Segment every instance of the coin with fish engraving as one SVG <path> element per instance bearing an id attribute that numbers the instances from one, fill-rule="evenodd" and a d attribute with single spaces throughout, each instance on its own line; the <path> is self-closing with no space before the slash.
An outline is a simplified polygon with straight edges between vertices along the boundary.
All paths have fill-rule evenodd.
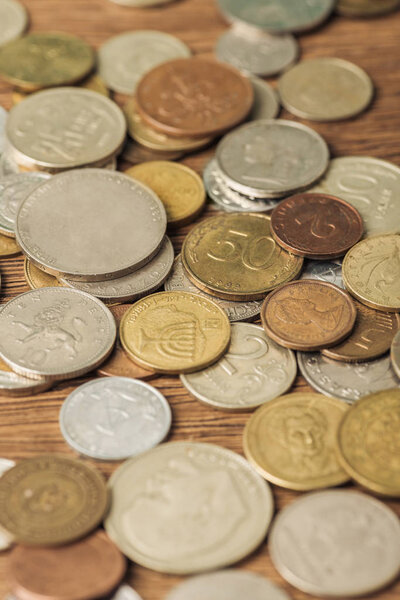
<path id="1" fill-rule="evenodd" d="M 2 0 L 0 3 L 0 21 L 1 25 L 0 30 L 0 46 L 4 45 L 21 36 L 24 32 L 28 24 L 28 14 L 24 6 L 15 0 Z"/>
<path id="2" fill-rule="evenodd" d="M 19 208 L 22 203 L 36 187 L 51 177 L 48 173 L 21 173 L 14 175 L 10 175 L 0 179 L 0 232 L 5 236 L 15 237 L 15 228 L 16 218 Z"/>
<path id="3" fill-rule="evenodd" d="M 302 272 L 300 279 L 314 279 L 328 282 L 334 284 L 343 289 L 344 289 L 344 286 L 342 278 L 342 269 L 341 265 L 333 262 L 315 261 L 310 260 L 305 263 L 305 267 Z"/>

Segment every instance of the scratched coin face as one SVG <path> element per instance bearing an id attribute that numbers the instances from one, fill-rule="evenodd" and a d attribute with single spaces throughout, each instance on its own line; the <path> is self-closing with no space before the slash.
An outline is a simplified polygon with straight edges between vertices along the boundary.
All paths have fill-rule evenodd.
<path id="1" fill-rule="evenodd" d="M 342 269 L 341 265 L 333 262 L 319 261 L 307 261 L 300 277 L 302 279 L 314 279 L 328 282 L 334 284 L 343 289 L 344 289 L 344 286 L 342 278 Z"/>
<path id="2" fill-rule="evenodd" d="M 11 175 L 0 179 L 0 232 L 4 235 L 15 237 L 15 226 L 17 213 L 21 204 L 30 193 L 41 183 L 50 178 L 50 175 L 45 173 L 19 173 L 21 174 Z"/>
<path id="3" fill-rule="evenodd" d="M 280 346 L 268 337 L 260 326 L 243 323 L 234 323 L 232 327 L 231 342 L 228 351 L 224 357 L 214 365 L 196 373 L 181 376 L 181 380 L 184 385 L 193 396 L 211 406 L 224 410 L 248 410 L 269 401 L 286 392 L 291 386 L 296 376 L 297 370 L 297 364 L 293 352 Z"/>
<path id="4" fill-rule="evenodd" d="M 0 21 L 1 25 L 0 36 L 0 46 L 8 43 L 22 35 L 26 28 L 28 23 L 28 17 L 27 12 L 24 6 L 15 0 L 3 0 L 0 4 Z"/>

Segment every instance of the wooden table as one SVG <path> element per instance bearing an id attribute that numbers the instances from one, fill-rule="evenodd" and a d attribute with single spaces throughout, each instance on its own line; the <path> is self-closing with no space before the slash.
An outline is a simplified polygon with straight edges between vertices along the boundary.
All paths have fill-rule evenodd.
<path id="1" fill-rule="evenodd" d="M 376 87 L 376 97 L 370 111 L 354 120 L 329 124 L 310 124 L 328 140 L 333 156 L 362 155 L 380 157 L 400 165 L 400 49 L 399 45 L 400 13 L 373 20 L 351 20 L 334 16 L 325 26 L 299 38 L 303 59 L 319 56 L 344 58 L 355 62 L 372 76 Z M 217 37 L 227 28 L 213 0 L 180 0 L 158 8 L 138 10 L 121 7 L 107 0 L 23 0 L 31 15 L 31 31 L 58 30 L 77 34 L 96 47 L 113 35 L 129 30 L 154 29 L 174 34 L 188 44 L 195 54 L 212 56 Z M 17 460 L 45 452 L 58 452 L 73 454 L 61 436 L 58 424 L 59 408 L 67 395 L 85 379 L 62 383 L 49 392 L 21 399 L 0 398 L 0 456 Z M 241 435 L 249 414 L 232 414 L 216 411 L 191 398 L 182 387 L 178 378 L 163 376 L 150 382 L 164 393 L 172 406 L 174 423 L 170 439 L 211 442 L 242 453 Z M 127 579 L 146 600 L 160 600 L 181 578 L 159 574 L 135 565 L 130 568 Z M 24 279 L 21 257 L 0 262 L 2 279 L 1 302 L 29 289 Z M 274 569 L 265 544 L 238 567 L 265 575 L 282 586 L 296 599 L 308 597 L 284 582 Z M 183 161 L 200 172 L 213 152 L 212 148 Z M 277 511 L 299 495 L 273 487 Z M 4 553 L 0 558 L 0 594 L 7 593 L 7 557 Z M 0 82 L 0 105 L 11 108 L 11 87 Z M 400 598 L 400 581 L 389 589 L 376 596 L 382 600 Z M 104 474 L 109 475 L 117 465 L 106 463 L 94 463 Z M 185 228 L 174 239 L 177 251 L 189 228 Z M 300 377 L 296 381 L 295 391 L 309 389 Z M 389 502 L 390 506 L 400 515 L 400 502 Z M 293 118 L 283 110 L 281 117 Z"/>

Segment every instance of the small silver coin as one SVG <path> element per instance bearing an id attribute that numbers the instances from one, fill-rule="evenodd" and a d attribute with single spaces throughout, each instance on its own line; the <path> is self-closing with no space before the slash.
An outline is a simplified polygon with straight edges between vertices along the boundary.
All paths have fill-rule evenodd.
<path id="1" fill-rule="evenodd" d="M 318 596 L 343 598 L 366 595 L 385 587 L 398 576 L 400 569 L 400 522 L 396 514 L 383 503 L 364 494 L 347 490 L 330 490 L 305 495 L 293 502 L 279 513 L 274 522 L 269 538 L 269 549 L 272 561 L 278 571 L 290 584 L 306 593 Z"/>
<path id="2" fill-rule="evenodd" d="M 81 454 L 100 460 L 121 460 L 141 454 L 159 444 L 168 434 L 171 424 L 171 410 L 168 403 L 162 394 L 153 387 L 139 380 L 122 377 L 107 377 L 93 380 L 77 388 L 67 397 L 62 406 L 59 419 L 62 435 L 69 445 Z"/>
<path id="3" fill-rule="evenodd" d="M 280 111 L 280 105 L 277 93 L 267 82 L 257 77 L 251 77 L 254 93 L 254 102 L 252 110 L 249 116 L 248 120 L 253 121 L 263 119 L 273 119 L 277 117 Z"/>
<path id="4" fill-rule="evenodd" d="M 129 585 L 123 584 L 116 590 L 110 599 L 111 600 L 142 600 L 141 596 L 131 587 Z"/>
<path id="5" fill-rule="evenodd" d="M 28 24 L 28 15 L 24 6 L 15 0 L 1 0 L 0 5 L 0 46 L 8 43 L 22 35 Z"/>
<path id="6" fill-rule="evenodd" d="M 10 175 L 0 179 L 0 232 L 4 235 L 11 237 L 15 237 L 15 227 L 17 214 L 21 204 L 36 187 L 52 176 L 44 173 L 18 173 L 20 174 Z"/>
<path id="7" fill-rule="evenodd" d="M 0 156 L 0 177 L 2 177 L 15 174 L 20 172 L 17 164 L 8 151 L 4 151 Z"/>
<path id="8" fill-rule="evenodd" d="M 4 152 L 6 143 L 5 129 L 6 123 L 8 117 L 8 113 L 4 108 L 0 106 L 0 155 Z"/>
<path id="9" fill-rule="evenodd" d="M 345 288 L 342 278 L 342 269 L 341 264 L 331 262 L 317 261 L 307 261 L 305 268 L 302 272 L 301 279 L 314 279 L 334 284 L 343 289 Z"/>

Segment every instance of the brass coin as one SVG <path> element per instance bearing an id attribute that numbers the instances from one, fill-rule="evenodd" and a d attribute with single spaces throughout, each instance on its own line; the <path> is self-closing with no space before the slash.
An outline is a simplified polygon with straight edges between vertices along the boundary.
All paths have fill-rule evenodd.
<path id="1" fill-rule="evenodd" d="M 57 280 L 57 278 L 43 271 L 37 267 L 32 263 L 25 257 L 24 262 L 24 272 L 25 278 L 29 286 L 33 289 L 37 289 L 45 287 L 59 287 L 63 285 Z"/>
<path id="2" fill-rule="evenodd" d="M 191 169 L 183 165 L 167 161 L 153 161 L 132 167 L 124 173 L 128 175 L 149 187 L 156 193 L 164 205 L 167 215 L 167 224 L 172 227 L 182 226 L 191 222 L 200 214 L 205 204 L 206 196 L 203 182 L 199 176 Z"/>
<path id="3" fill-rule="evenodd" d="M 98 93 L 104 96 L 109 97 L 110 95 L 109 91 L 100 78 L 96 75 L 92 75 L 79 83 L 78 87 L 90 90 Z M 12 92 L 12 99 L 13 105 L 20 104 L 18 103 L 27 98 L 31 94 L 28 92 L 24 92 L 20 90 L 16 89 Z"/>
<path id="4" fill-rule="evenodd" d="M 357 483 L 378 494 L 391 497 L 400 497 L 400 440 L 399 436 L 400 422 L 400 389 L 392 389 L 369 395 L 357 401 L 345 415 L 339 428 L 337 443 L 338 458 L 344 469 Z"/>
<path id="5" fill-rule="evenodd" d="M 85 536 L 97 526 L 103 518 L 108 507 L 108 495 L 105 482 L 101 474 L 81 461 L 57 454 L 49 454 L 23 460 L 3 475 L 0 481 L 0 525 L 15 537 L 17 542 L 28 545 L 53 546 L 65 544 Z"/>
<path id="6" fill-rule="evenodd" d="M 219 298 L 238 301 L 263 299 L 268 292 L 298 276 L 303 264 L 303 259 L 286 252 L 270 236 L 270 216 L 247 213 L 225 215 L 209 218 L 193 228 L 185 239 L 182 250 L 182 261 L 189 277 L 198 288 Z"/>
<path id="7" fill-rule="evenodd" d="M 21 249 L 14 238 L 13 238 L 0 234 L 0 258 L 11 257 L 17 255 L 21 253 Z"/>
<path id="8" fill-rule="evenodd" d="M 344 402 L 319 394 L 309 393 L 296 393 L 283 396 L 266 403 L 254 413 L 247 423 L 244 432 L 243 444 L 246 458 L 265 479 L 279 486 L 298 491 L 304 491 L 340 485 L 348 481 L 349 477 L 339 464 L 335 452 L 335 446 L 338 428 L 342 418 L 348 409 Z"/>
<path id="9" fill-rule="evenodd" d="M 142 299 L 135 303 L 123 318 L 120 327 L 120 339 L 125 350 L 134 361 L 157 372 L 174 374 L 195 372 L 207 367 L 217 361 L 227 350 L 230 340 L 230 324 L 226 313 L 212 301 L 188 292 L 161 292 Z"/>

